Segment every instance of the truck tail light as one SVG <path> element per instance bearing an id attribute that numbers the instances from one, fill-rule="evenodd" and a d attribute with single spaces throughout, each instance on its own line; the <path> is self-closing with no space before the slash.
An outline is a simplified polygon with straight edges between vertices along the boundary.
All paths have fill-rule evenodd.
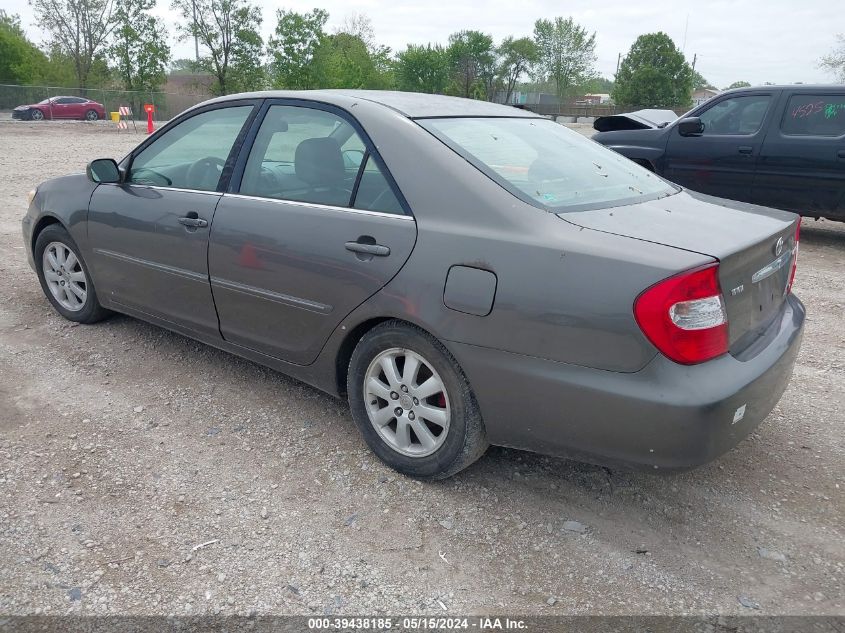
<path id="1" fill-rule="evenodd" d="M 799 251 L 800 231 L 801 221 L 799 217 L 797 223 L 794 238 L 792 261 L 789 279 L 787 286 L 787 293 L 791 292 L 797 268 L 797 262 Z"/>
<path id="2" fill-rule="evenodd" d="M 660 352 L 675 362 L 688 365 L 704 362 L 728 352 L 728 319 L 718 277 L 718 264 L 713 264 L 676 275 L 659 282 L 642 292 L 635 301 L 634 314 L 639 327 Z"/>

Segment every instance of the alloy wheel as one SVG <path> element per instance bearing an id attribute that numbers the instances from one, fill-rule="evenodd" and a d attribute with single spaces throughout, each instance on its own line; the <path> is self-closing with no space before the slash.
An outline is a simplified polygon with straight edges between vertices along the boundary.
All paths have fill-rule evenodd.
<path id="1" fill-rule="evenodd" d="M 422 457 L 432 454 L 442 446 L 448 434 L 451 415 L 450 401 L 444 382 L 430 363 L 421 355 L 411 350 L 398 348 L 391 348 L 380 353 L 371 362 L 365 375 L 363 393 L 369 420 L 383 441 L 396 451 L 410 457 Z"/>
<path id="2" fill-rule="evenodd" d="M 50 242 L 44 250 L 42 257 L 42 269 L 46 283 L 54 299 L 65 309 L 74 312 L 82 310 L 86 303 L 88 291 L 88 284 L 86 276 L 77 257 L 69 247 L 61 242 Z"/>

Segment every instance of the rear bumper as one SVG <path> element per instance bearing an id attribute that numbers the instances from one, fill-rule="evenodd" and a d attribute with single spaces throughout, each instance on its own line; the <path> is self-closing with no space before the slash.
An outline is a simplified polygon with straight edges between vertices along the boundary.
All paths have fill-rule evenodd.
<path id="1" fill-rule="evenodd" d="M 777 404 L 789 381 L 800 346 L 805 316 L 804 306 L 794 295 L 790 295 L 772 341 L 753 358 L 742 362 L 729 354 L 697 366 L 681 366 L 659 355 L 639 372 L 627 374 L 590 369 L 463 344 L 447 344 L 467 374 L 479 403 L 491 443 L 604 464 L 618 464 L 648 469 L 686 469 L 707 463 L 734 447 L 760 424 Z"/>

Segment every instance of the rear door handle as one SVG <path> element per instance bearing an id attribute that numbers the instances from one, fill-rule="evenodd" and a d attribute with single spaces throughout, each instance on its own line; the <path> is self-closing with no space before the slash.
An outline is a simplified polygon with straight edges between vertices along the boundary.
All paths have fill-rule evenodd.
<path id="1" fill-rule="evenodd" d="M 749 146 L 740 146 L 737 151 L 741 154 L 747 155 L 751 155 L 753 152 L 753 147 Z"/>
<path id="2" fill-rule="evenodd" d="M 356 253 L 374 256 L 384 257 L 390 255 L 390 249 L 389 247 L 377 244 L 371 244 L 351 241 L 345 243 L 345 248 L 350 251 Z"/>
<path id="3" fill-rule="evenodd" d="M 208 226 L 208 222 L 206 220 L 199 218 L 197 212 L 190 212 L 184 217 L 179 217 L 178 220 L 179 223 L 185 226 L 193 228 L 203 228 Z"/>
<path id="4" fill-rule="evenodd" d="M 839 150 L 837 153 L 837 158 L 841 159 L 845 159 L 845 150 Z"/>

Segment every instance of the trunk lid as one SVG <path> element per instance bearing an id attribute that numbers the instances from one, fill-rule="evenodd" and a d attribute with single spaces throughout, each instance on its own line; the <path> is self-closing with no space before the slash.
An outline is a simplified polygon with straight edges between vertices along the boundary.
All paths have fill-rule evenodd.
<path id="1" fill-rule="evenodd" d="M 783 310 L 794 252 L 796 223 L 801 219 L 792 213 L 685 191 L 661 199 L 620 207 L 560 213 L 559 217 L 578 226 L 669 246 L 709 256 L 720 261 L 719 276 L 729 322 L 729 351 L 735 356 L 755 351 L 754 343 L 765 338 L 766 331 Z"/>

